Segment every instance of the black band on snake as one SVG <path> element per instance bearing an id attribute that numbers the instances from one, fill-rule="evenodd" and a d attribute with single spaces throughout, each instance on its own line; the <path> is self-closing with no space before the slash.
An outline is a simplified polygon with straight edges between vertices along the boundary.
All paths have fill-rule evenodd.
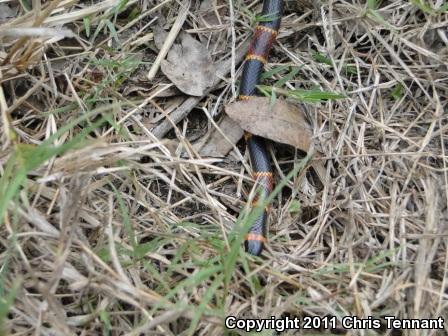
<path id="1" fill-rule="evenodd" d="M 259 83 L 264 64 L 267 63 L 269 52 L 276 38 L 280 24 L 283 6 L 282 0 L 264 0 L 262 13 L 260 22 L 257 26 L 248 52 L 243 70 L 239 99 L 242 100 L 247 100 L 256 95 L 256 87 Z M 251 162 L 254 173 L 254 178 L 261 189 L 261 198 L 266 199 L 273 189 L 273 174 L 271 170 L 271 166 L 266 148 L 265 140 L 261 137 L 247 133 L 246 138 L 249 150 Z M 266 240 L 266 223 L 268 216 L 267 209 L 265 209 L 261 216 L 257 218 L 250 229 L 245 241 L 245 246 L 248 253 L 255 255 L 260 255 Z"/>

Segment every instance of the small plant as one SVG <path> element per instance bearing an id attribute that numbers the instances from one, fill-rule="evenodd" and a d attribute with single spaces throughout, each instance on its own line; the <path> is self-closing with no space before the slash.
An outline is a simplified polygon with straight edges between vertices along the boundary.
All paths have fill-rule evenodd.
<path id="1" fill-rule="evenodd" d="M 303 102 L 314 103 L 322 102 L 328 100 L 335 100 L 339 99 L 348 98 L 346 96 L 337 93 L 329 92 L 318 90 L 304 90 L 300 89 L 294 90 L 283 89 L 271 86 L 266 86 L 260 85 L 258 87 L 261 92 L 267 96 L 273 97 L 274 95 L 278 94 L 298 100 Z"/>
<path id="2" fill-rule="evenodd" d="M 313 59 L 320 63 L 329 65 L 333 65 L 330 58 L 318 52 L 312 52 Z M 347 65 L 344 65 L 343 67 L 344 71 L 348 74 L 355 75 L 357 74 L 357 70 L 355 67 Z"/>
<path id="3" fill-rule="evenodd" d="M 390 94 L 390 96 L 396 100 L 398 100 L 402 98 L 403 96 L 403 92 L 404 88 L 402 84 L 400 83 L 398 83 L 394 88 Z"/>
<path id="4" fill-rule="evenodd" d="M 17 199 L 19 191 L 26 181 L 29 172 L 38 167 L 51 158 L 62 154 L 70 149 L 81 147 L 85 142 L 86 136 L 95 129 L 105 122 L 103 118 L 85 128 L 70 140 L 58 146 L 53 145 L 54 141 L 63 134 L 71 129 L 76 125 L 86 119 L 90 113 L 76 119 L 51 136 L 39 145 L 20 144 L 16 144 L 15 151 L 11 156 L 6 164 L 5 170 L 0 179 L 0 225 L 2 224 L 6 210 L 13 199 Z"/>
<path id="5" fill-rule="evenodd" d="M 367 8 L 365 11 L 365 15 L 381 24 L 385 27 L 395 32 L 396 28 L 391 25 L 378 11 L 378 6 L 379 8 L 380 1 L 374 0 L 368 0 L 367 3 Z"/>
<path id="6" fill-rule="evenodd" d="M 448 11 L 448 3 L 446 2 L 441 6 L 437 9 L 432 7 L 427 1 L 423 0 L 410 0 L 411 3 L 425 13 L 430 15 L 434 15 L 446 12 Z"/>

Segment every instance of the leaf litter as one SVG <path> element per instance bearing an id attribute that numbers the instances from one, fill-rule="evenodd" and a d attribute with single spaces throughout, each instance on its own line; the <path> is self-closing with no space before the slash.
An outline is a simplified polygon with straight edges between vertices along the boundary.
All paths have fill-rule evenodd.
<path id="1" fill-rule="evenodd" d="M 14 18 L 2 22 L 0 29 L 27 27 L 71 29 L 79 37 L 69 44 L 51 39 L 0 36 L 1 58 L 0 188 L 3 196 L 0 208 L 0 295 L 0 332 L 9 335 L 35 335 L 108 334 L 223 335 L 223 318 L 228 315 L 244 317 L 347 315 L 380 317 L 386 315 L 427 318 L 447 315 L 447 244 L 448 202 L 447 111 L 448 73 L 444 59 L 448 46 L 446 30 L 447 14 L 441 11 L 442 1 L 423 7 L 425 1 L 376 1 L 367 14 L 365 3 L 338 1 L 314 3 L 309 0 L 285 1 L 285 16 L 262 84 L 277 87 L 271 94 L 303 102 L 328 101 L 324 104 L 306 104 L 313 145 L 318 143 L 328 180 L 321 186 L 307 170 L 296 175 L 271 204 L 268 248 L 262 259 L 246 256 L 238 242 L 236 223 L 252 187 L 244 143 L 238 142 L 229 156 L 239 160 L 214 160 L 198 157 L 189 140 L 221 126 L 222 106 L 236 98 L 241 61 L 235 56 L 252 33 L 254 14 L 260 12 L 262 1 L 215 1 L 219 20 L 202 26 L 197 1 L 189 9 L 181 29 L 203 43 L 218 66 L 224 61 L 216 86 L 203 96 L 163 97 L 154 93 L 166 86 L 167 79 L 158 71 L 152 81 L 142 77 L 142 94 L 123 90 L 123 78 L 133 76 L 127 61 L 130 46 L 147 60 L 155 59 L 159 52 L 147 47 L 145 42 L 112 49 L 115 40 L 134 35 L 138 42 L 154 33 L 151 15 L 168 17 L 167 30 L 179 16 L 181 2 L 169 0 L 151 2 L 106 0 L 102 1 L 4 1 L 15 11 Z M 278 180 L 304 161 L 302 154 L 278 142 L 274 146 L 273 166 Z M 189 114 L 210 127 L 190 136 L 192 120 L 184 115 Z M 417 335 L 438 336 L 444 330 L 419 330 Z M 301 70 L 287 74 L 273 71 L 282 67 Z M 95 38 L 93 33 L 105 19 L 109 22 Z M 163 136 L 155 137 L 155 123 L 163 126 Z M 401 330 L 401 336 L 416 336 L 415 330 Z M 351 98 L 335 100 L 332 91 Z M 114 60 L 113 64 L 94 65 L 103 60 Z M 94 127 L 100 116 L 108 122 Z M 54 145 L 74 145 L 61 151 Z M 88 75 L 100 71 L 96 81 Z M 30 167 L 26 174 L 16 166 Z M 213 40 L 219 34 L 219 48 Z M 57 63 L 68 65 L 57 70 Z M 79 184 L 81 193 L 73 193 Z"/>
<path id="2" fill-rule="evenodd" d="M 161 65 L 161 69 L 166 76 L 175 84 L 177 88 L 186 94 L 194 96 L 201 96 L 214 84 L 216 76 L 216 70 L 213 61 L 207 48 L 200 42 L 195 39 L 187 33 L 181 33 L 179 42 L 174 44 L 167 55 L 167 59 L 162 61 Z"/>
<path id="3" fill-rule="evenodd" d="M 239 124 L 226 115 L 211 129 L 208 136 L 206 136 L 195 144 L 196 149 L 202 157 L 224 157 L 234 148 L 236 143 L 242 138 L 244 131 L 239 125 Z"/>
<path id="4" fill-rule="evenodd" d="M 304 110 L 296 104 L 280 98 L 254 97 L 248 100 L 234 102 L 225 106 L 225 111 L 230 118 L 241 128 L 251 133 L 276 142 L 286 144 L 294 147 L 304 152 L 308 152 L 313 144 L 313 137 L 312 128 L 306 119 Z M 316 160 L 311 163 L 311 164 L 324 186 L 327 181 L 325 170 L 322 161 Z M 316 150 L 315 159 L 321 159 L 323 154 Z M 213 146 L 210 143 L 209 147 Z"/>
<path id="5" fill-rule="evenodd" d="M 250 99 L 236 102 L 226 105 L 225 112 L 245 130 L 256 135 L 278 142 L 293 146 L 307 153 L 310 148 L 312 136 L 312 130 L 305 118 L 304 112 L 295 104 L 291 103 L 279 98 L 272 103 L 271 99 L 264 97 L 254 97 Z"/>

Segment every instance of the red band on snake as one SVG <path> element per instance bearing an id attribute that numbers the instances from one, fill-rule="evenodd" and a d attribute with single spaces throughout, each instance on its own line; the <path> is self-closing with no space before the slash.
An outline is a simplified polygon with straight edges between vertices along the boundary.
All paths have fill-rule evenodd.
<path id="1" fill-rule="evenodd" d="M 283 9 L 283 5 L 282 0 L 264 0 L 262 14 L 261 13 L 262 20 L 256 28 L 245 62 L 241 83 L 239 100 L 248 100 L 257 93 L 256 87 L 259 83 L 264 64 L 268 61 L 269 54 L 278 32 Z M 257 199 L 266 199 L 272 191 L 273 187 L 273 176 L 270 162 L 266 148 L 265 139 L 258 136 L 245 136 L 248 145 L 252 166 L 260 193 L 258 194 Z M 254 255 L 260 255 L 266 240 L 266 227 L 268 215 L 267 206 L 263 213 L 255 221 L 252 225 L 245 240 L 246 251 Z"/>

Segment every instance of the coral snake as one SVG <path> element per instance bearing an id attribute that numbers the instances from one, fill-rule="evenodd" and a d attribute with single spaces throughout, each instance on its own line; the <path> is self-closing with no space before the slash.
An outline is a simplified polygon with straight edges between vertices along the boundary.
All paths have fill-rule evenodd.
<path id="1" fill-rule="evenodd" d="M 257 88 L 264 66 L 267 62 L 270 50 L 276 38 L 280 24 L 282 14 L 283 6 L 282 0 L 264 0 L 262 13 L 260 23 L 256 26 L 249 50 L 246 56 L 240 88 L 239 100 L 247 100 L 256 95 Z M 261 137 L 247 133 L 245 136 L 248 145 L 253 172 L 253 177 L 260 188 L 261 192 L 254 201 L 255 204 L 258 198 L 265 199 L 271 192 L 273 188 L 273 175 L 266 147 L 265 140 Z M 268 216 L 268 209 L 264 209 L 263 213 L 258 217 L 252 225 L 245 239 L 245 246 L 248 253 L 255 255 L 260 255 L 266 240 L 266 224 Z"/>

